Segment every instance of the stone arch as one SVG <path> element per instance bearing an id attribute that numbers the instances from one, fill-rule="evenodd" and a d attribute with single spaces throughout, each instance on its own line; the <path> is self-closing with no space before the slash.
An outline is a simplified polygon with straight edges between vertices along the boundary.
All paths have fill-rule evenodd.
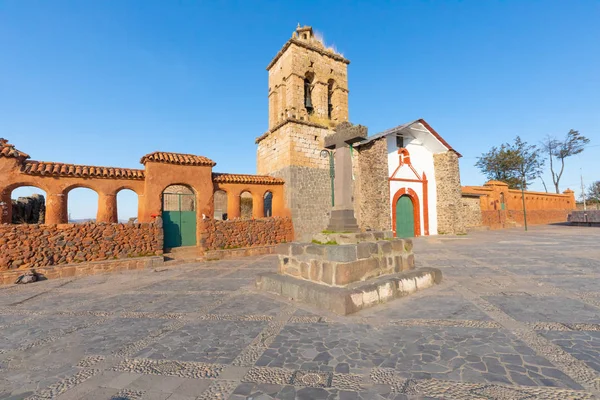
<path id="1" fill-rule="evenodd" d="M 333 107 L 333 91 L 335 86 L 335 82 L 334 79 L 329 79 L 327 83 L 327 105 L 328 119 L 332 119 L 334 105 Z"/>
<path id="2" fill-rule="evenodd" d="M 181 211 L 196 211 L 196 198 L 195 200 L 196 192 L 192 186 L 182 183 L 168 184 L 162 191 L 163 202 L 162 207 L 162 211 L 173 211 L 177 209 Z M 174 196 L 176 195 L 186 195 L 184 196 Z M 183 202 L 179 205 L 180 200 Z"/>
<path id="3" fill-rule="evenodd" d="M 31 184 L 22 185 L 18 184 L 14 184 L 5 189 L 7 194 L 6 201 L 2 201 L 0 207 L 2 214 L 6 213 L 6 222 L 16 224 L 44 224 L 46 216 L 46 200 L 49 192 L 43 188 L 43 185 Z M 20 191 L 22 193 L 14 193 Z"/>
<path id="4" fill-rule="evenodd" d="M 75 184 L 70 186 L 69 186 L 63 190 L 63 197 L 65 205 L 66 205 L 65 210 L 66 215 L 62 217 L 65 223 L 78 222 L 97 221 L 102 220 L 100 214 L 103 209 L 99 206 L 100 200 L 100 193 L 95 189 L 88 185 L 82 184 Z M 85 204 L 85 208 L 81 208 L 80 204 Z"/>
<path id="5" fill-rule="evenodd" d="M 249 190 L 243 190 L 240 194 L 240 218 L 245 219 L 251 219 L 253 216 L 253 204 L 254 202 L 252 194 Z"/>
<path id="6" fill-rule="evenodd" d="M 139 194 L 134 190 L 128 187 L 120 187 L 116 192 L 116 198 L 117 220 L 124 222 L 133 220 L 137 220 L 139 217 Z"/>
<path id="7" fill-rule="evenodd" d="M 214 219 L 221 220 L 228 220 L 228 192 L 221 188 L 214 191 L 213 197 L 214 211 Z"/>
<path id="8" fill-rule="evenodd" d="M 399 199 L 404 195 L 409 197 L 413 205 L 414 224 L 414 228 L 415 236 L 421 236 L 420 207 L 420 202 L 417 193 L 413 189 L 409 188 L 400 188 L 395 194 L 393 198 L 392 205 L 392 219 L 393 223 L 392 228 L 395 237 L 396 235 L 396 226 L 395 228 L 396 220 L 396 205 Z"/>
<path id="9" fill-rule="evenodd" d="M 272 217 L 273 215 L 273 192 L 269 190 L 267 190 L 263 195 L 263 211 L 264 217 Z"/>

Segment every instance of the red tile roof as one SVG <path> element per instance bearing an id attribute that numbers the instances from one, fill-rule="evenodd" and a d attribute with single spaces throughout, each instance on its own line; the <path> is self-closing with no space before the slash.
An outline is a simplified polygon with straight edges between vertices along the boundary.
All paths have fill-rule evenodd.
<path id="1" fill-rule="evenodd" d="M 97 178 L 124 179 L 144 180 L 145 176 L 143 170 L 123 168 L 104 167 L 69 164 L 50 162 L 28 161 L 23 164 L 21 171 L 23 173 L 33 175 L 37 175 L 61 177 L 74 177 Z"/>
<path id="2" fill-rule="evenodd" d="M 214 166 L 217 164 L 207 157 L 188 154 L 173 153 L 165 152 L 158 152 L 158 151 L 146 155 L 141 158 L 140 163 L 145 165 L 147 161 L 155 162 L 173 164 L 187 165 L 202 166 Z"/>
<path id="3" fill-rule="evenodd" d="M 22 161 L 27 159 L 31 156 L 18 150 L 13 145 L 8 143 L 8 140 L 4 139 L 5 138 L 0 138 L 0 157 L 12 158 L 16 158 Z"/>
<path id="4" fill-rule="evenodd" d="M 213 182 L 218 183 L 232 183 L 253 184 L 257 184 L 278 185 L 285 183 L 284 179 L 268 176 L 237 174 L 217 173 L 213 173 Z"/>

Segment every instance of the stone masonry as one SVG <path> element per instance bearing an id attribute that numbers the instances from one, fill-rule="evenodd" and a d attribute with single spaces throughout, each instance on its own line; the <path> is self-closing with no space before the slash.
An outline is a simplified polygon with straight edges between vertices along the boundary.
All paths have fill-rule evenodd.
<path id="1" fill-rule="evenodd" d="M 289 217 L 282 218 L 276 217 L 271 218 L 253 219 L 251 220 L 239 219 L 224 221 L 213 219 L 206 219 L 202 221 L 203 226 L 200 241 L 200 247 L 204 250 L 212 250 L 242 248 L 273 245 L 292 241 L 294 235 L 292 222 Z"/>
<path id="2" fill-rule="evenodd" d="M 269 130 L 257 139 L 257 172 L 282 178 L 286 181 L 285 205 L 291 211 L 296 237 L 300 240 L 309 240 L 312 235 L 326 228 L 331 208 L 331 196 L 328 158 L 321 157 L 321 152 L 324 148 L 324 139 L 337 124 L 348 119 L 347 60 L 324 45 L 313 33 L 311 27 L 298 27 L 291 37 L 267 67 L 269 74 Z M 305 106 L 305 79 L 310 85 L 310 99 L 312 110 Z"/>
<path id="3" fill-rule="evenodd" d="M 390 190 L 388 180 L 387 148 L 385 138 L 381 140 L 375 140 L 368 144 L 361 147 L 359 151 L 355 151 L 354 163 L 355 181 L 354 195 L 355 201 L 355 213 L 360 229 L 368 229 L 376 231 L 382 231 L 390 229 L 391 223 L 390 200 Z"/>
<path id="4" fill-rule="evenodd" d="M 156 255 L 163 254 L 163 232 L 161 223 L 110 224 L 102 223 L 87 223 L 83 224 L 37 225 L 0 225 L 0 246 L 3 250 L 0 254 L 0 272 L 12 269 L 23 269 L 93 261 Z"/>
<path id="5" fill-rule="evenodd" d="M 463 209 L 462 196 L 460 182 L 460 175 L 458 159 L 458 155 L 452 151 L 442 153 L 434 154 L 434 164 L 437 194 L 437 208 L 438 230 L 438 234 L 463 234 L 467 232 L 463 218 Z"/>

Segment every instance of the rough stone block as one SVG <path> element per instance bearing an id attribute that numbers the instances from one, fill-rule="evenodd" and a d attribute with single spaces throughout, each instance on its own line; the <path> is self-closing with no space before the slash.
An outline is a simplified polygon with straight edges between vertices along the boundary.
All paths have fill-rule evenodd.
<path id="1" fill-rule="evenodd" d="M 310 279 L 310 273 L 309 268 L 310 270 L 310 264 L 309 266 L 308 262 L 301 262 L 300 265 L 300 274 L 302 278 L 306 279 Z"/>
<path id="2" fill-rule="evenodd" d="M 376 243 L 379 247 L 379 252 L 380 250 L 381 254 L 386 255 L 390 254 L 392 251 L 392 246 L 390 242 L 388 241 L 380 241 Z"/>
<path id="3" fill-rule="evenodd" d="M 404 239 L 405 245 L 405 251 L 408 252 L 412 252 L 413 247 L 413 243 L 412 239 Z"/>
<path id="4" fill-rule="evenodd" d="M 357 244 L 357 258 L 360 259 L 369 258 L 378 253 L 378 247 L 376 243 L 370 242 L 363 242 Z"/>
<path id="5" fill-rule="evenodd" d="M 409 270 L 414 269 L 415 266 L 414 261 L 414 255 L 412 254 L 404 254 L 402 257 L 402 271 L 406 271 Z"/>
<path id="6" fill-rule="evenodd" d="M 322 272 L 321 281 L 326 284 L 331 285 L 333 284 L 334 274 L 335 268 L 335 264 L 330 262 L 324 262 L 322 266 Z"/>
<path id="7" fill-rule="evenodd" d="M 405 246 L 404 240 L 402 239 L 398 239 L 390 241 L 392 248 L 393 252 L 401 254 L 405 252 L 404 246 Z"/>
<path id="8" fill-rule="evenodd" d="M 334 245 L 330 246 L 327 246 L 327 258 L 329 261 L 342 262 L 349 262 L 357 260 L 356 245 Z"/>
<path id="9" fill-rule="evenodd" d="M 291 244 L 289 243 L 282 243 L 278 245 L 277 245 L 275 249 L 275 253 L 277 254 L 284 255 L 291 255 Z"/>
<path id="10" fill-rule="evenodd" d="M 378 261 L 373 258 L 365 259 L 349 263 L 341 263 L 337 264 L 335 274 L 335 285 L 341 286 L 366 279 L 368 277 L 377 275 L 378 266 Z"/>
<path id="11" fill-rule="evenodd" d="M 298 243 L 291 243 L 290 249 L 291 253 L 291 255 L 299 255 L 304 254 L 306 245 Z"/>
<path id="12" fill-rule="evenodd" d="M 308 245 L 305 250 L 306 254 L 318 256 L 324 256 L 326 253 L 326 246 L 324 245 Z"/>
<path id="13" fill-rule="evenodd" d="M 312 281 L 317 282 L 320 280 L 320 276 L 322 271 L 322 262 L 317 260 L 312 260 L 311 262 L 309 279 Z"/>

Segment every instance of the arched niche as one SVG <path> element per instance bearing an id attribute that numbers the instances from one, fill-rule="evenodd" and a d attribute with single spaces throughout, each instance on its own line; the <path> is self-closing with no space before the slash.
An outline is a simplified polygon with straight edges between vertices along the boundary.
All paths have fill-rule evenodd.
<path id="1" fill-rule="evenodd" d="M 273 215 L 273 194 L 271 191 L 267 191 L 264 195 L 263 197 L 264 209 L 264 217 L 272 217 Z"/>
<path id="2" fill-rule="evenodd" d="M 240 194 L 240 217 L 243 219 L 251 219 L 253 216 L 253 200 L 252 195 L 249 191 L 245 191 Z"/>
<path id="3" fill-rule="evenodd" d="M 19 186 L 11 190 L 10 197 L 10 203 L 5 206 L 10 209 L 9 213 L 11 216 L 11 223 L 16 224 L 45 224 L 46 204 L 47 195 L 45 191 L 35 186 Z"/>
<path id="4" fill-rule="evenodd" d="M 222 190 L 218 190 L 214 192 L 213 200 L 214 202 L 214 219 L 221 220 L 227 220 L 228 214 L 227 215 L 228 199 L 228 195 L 226 191 Z"/>

